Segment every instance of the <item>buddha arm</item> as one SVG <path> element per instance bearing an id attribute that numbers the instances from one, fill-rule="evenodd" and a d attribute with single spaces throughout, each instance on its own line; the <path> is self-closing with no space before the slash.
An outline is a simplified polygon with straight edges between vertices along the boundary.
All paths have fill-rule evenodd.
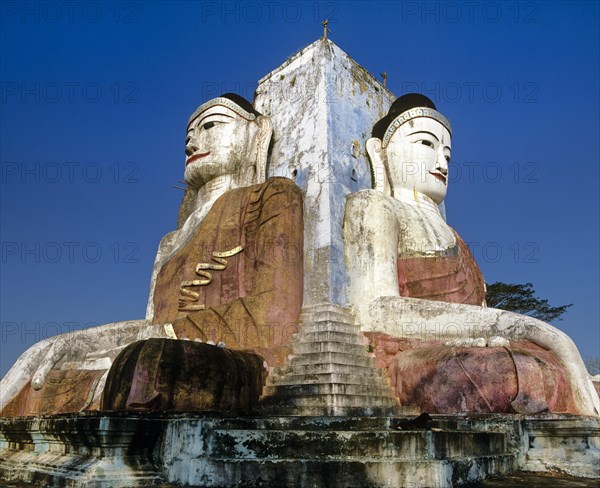
<path id="1" fill-rule="evenodd" d="M 146 319 L 151 321 L 154 314 L 154 297 L 156 281 L 161 268 L 165 261 L 172 253 L 180 232 L 177 230 L 167 234 L 161 239 L 154 262 L 150 284 L 149 297 L 146 310 Z"/>
<path id="2" fill-rule="evenodd" d="M 42 388 L 49 372 L 64 362 L 77 363 L 83 364 L 92 357 L 96 359 L 105 357 L 112 361 L 121 348 L 133 342 L 153 337 L 165 337 L 164 328 L 150 324 L 147 320 L 134 320 L 108 324 L 75 331 L 51 337 L 38 342 L 25 351 L 0 382 L 0 411 L 30 382 L 35 390 Z"/>
<path id="3" fill-rule="evenodd" d="M 370 301 L 361 323 L 363 330 L 383 332 L 399 338 L 414 338 L 426 340 L 449 340 L 459 338 L 471 338 L 500 336 L 512 341 L 530 341 L 556 353 L 564 367 L 572 386 L 575 399 L 582 413 L 586 415 L 596 416 L 600 415 L 600 401 L 577 348 L 567 334 L 552 326 L 534 318 L 502 310 L 478 306 L 402 297 L 379 297 Z"/>
<path id="4" fill-rule="evenodd" d="M 400 235 L 400 226 L 391 198 L 376 190 L 364 190 L 348 195 L 346 205 L 344 223 L 344 236 L 346 248 L 346 258 L 350 277 L 350 299 L 360 320 L 362 313 L 366 313 L 366 301 L 368 297 L 385 296 L 399 296 L 398 274 L 397 270 L 398 242 Z"/>

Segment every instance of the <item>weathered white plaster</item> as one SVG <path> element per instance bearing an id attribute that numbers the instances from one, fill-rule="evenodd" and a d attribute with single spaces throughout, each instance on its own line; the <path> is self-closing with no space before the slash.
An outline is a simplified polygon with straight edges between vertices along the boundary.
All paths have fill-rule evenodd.
<path id="1" fill-rule="evenodd" d="M 442 218 L 436 206 L 403 201 L 387 196 L 376 190 L 364 190 L 350 195 L 347 199 L 344 232 L 347 249 L 346 257 L 350 276 L 350 301 L 357 315 L 358 322 L 362 323 L 368 313 L 369 303 L 378 296 L 399 296 L 397 264 L 398 256 L 412 257 L 432 255 L 449 251 L 455 247 L 456 243 L 454 235 Z"/>
<path id="2" fill-rule="evenodd" d="M 508 347 L 510 343 L 510 342 L 507 338 L 496 336 L 489 338 L 487 346 L 489 347 Z"/>
<path id="3" fill-rule="evenodd" d="M 445 342 L 445 345 L 452 347 L 484 347 L 488 346 L 486 338 L 480 337 L 478 338 L 463 338 L 453 339 Z"/>
<path id="4" fill-rule="evenodd" d="M 394 97 L 370 74 L 330 41 L 320 39 L 301 51 L 259 81 L 255 103 L 256 109 L 272 118 L 274 130 L 272 153 L 268 167 L 268 176 L 284 176 L 292 178 L 303 189 L 304 203 L 304 240 L 305 244 L 304 275 L 304 304 L 308 306 L 329 303 L 343 305 L 347 303 L 348 278 L 345 267 L 342 228 L 345 196 L 354 191 L 371 187 L 371 178 L 364 143 L 370 136 L 373 124 L 386 113 Z"/>
<path id="5" fill-rule="evenodd" d="M 561 419 L 532 419 L 524 421 L 525 433 L 525 452 L 523 469 L 527 471 L 564 473 L 573 476 L 600 479 L 600 426 L 597 420 L 570 417 Z"/>

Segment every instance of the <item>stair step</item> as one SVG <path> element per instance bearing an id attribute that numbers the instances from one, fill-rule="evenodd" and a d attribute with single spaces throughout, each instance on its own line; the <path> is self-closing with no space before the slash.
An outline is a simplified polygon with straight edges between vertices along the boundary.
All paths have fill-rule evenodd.
<path id="1" fill-rule="evenodd" d="M 327 307 L 325 308 L 321 308 L 303 309 L 300 318 L 301 322 L 306 323 L 311 323 L 329 321 L 346 323 L 351 324 L 355 324 L 355 318 L 350 309 L 346 309 L 335 307 Z"/>
<path id="2" fill-rule="evenodd" d="M 372 377 L 381 376 L 380 370 L 372 366 L 372 364 L 362 365 L 323 362 L 315 364 L 289 364 L 285 365 L 280 368 L 273 368 L 271 375 L 273 378 L 277 378 L 300 375 L 329 374 L 339 374 L 360 375 Z"/>
<path id="3" fill-rule="evenodd" d="M 214 440 L 209 447 L 207 457 L 216 457 L 237 458 L 243 456 L 247 459 L 282 459 L 303 458 L 307 456 L 306 446 L 310 446 L 311 455 L 319 459 L 332 459 L 348 457 L 393 458 L 408 460 L 422 458 L 428 444 L 427 432 L 373 431 L 358 432 L 348 431 L 296 431 L 286 430 L 263 433 L 259 431 L 223 430 L 214 432 Z"/>
<path id="4" fill-rule="evenodd" d="M 298 342 L 303 343 L 330 341 L 359 345 L 367 347 L 367 342 L 365 337 L 355 332 L 349 332 L 326 329 L 325 330 L 306 332 L 306 331 L 296 334 Z"/>
<path id="5" fill-rule="evenodd" d="M 290 366 L 311 365 L 332 363 L 337 364 L 341 364 L 374 368 L 374 360 L 369 356 L 358 356 L 354 354 L 350 354 L 338 352 L 312 352 L 314 353 L 292 354 L 288 356 L 288 361 Z"/>
<path id="6" fill-rule="evenodd" d="M 367 347 L 363 344 L 351 344 L 344 342 L 340 342 L 324 340 L 317 342 L 300 342 L 292 345 L 293 354 L 297 355 L 309 353 L 330 352 L 349 354 L 353 354 L 359 356 L 367 356 Z"/>
<path id="7" fill-rule="evenodd" d="M 280 415 L 284 415 L 292 417 L 306 417 L 311 416 L 317 418 L 326 417 L 332 419 L 341 419 L 349 417 L 357 418 L 358 417 L 404 416 L 415 417 L 422 413 L 419 408 L 415 406 L 384 405 L 370 406 L 348 406 L 338 405 L 316 406 L 298 406 L 286 404 L 282 401 L 282 397 L 265 397 L 270 400 L 281 398 L 280 400 L 269 404 L 265 403 L 260 407 L 262 414 Z"/>
<path id="8" fill-rule="evenodd" d="M 299 334 L 315 333 L 336 332 L 347 334 L 358 335 L 360 334 L 360 329 L 357 325 L 334 321 L 325 321 L 321 322 L 304 323 L 300 325 L 300 330 Z"/>
<path id="9" fill-rule="evenodd" d="M 213 440 L 207 447 L 206 457 L 220 457 L 252 459 L 262 459 L 303 458 L 307 455 L 304 446 L 310 446 L 311 455 L 319 459 L 344 458 L 393 458 L 399 460 L 449 459 L 489 455 L 497 455 L 506 453 L 505 435 L 500 433 L 474 432 L 438 432 L 423 430 L 404 431 L 394 430 L 371 430 L 367 431 L 341 430 L 330 431 L 302 430 L 285 430 L 267 431 L 236 429 L 218 429 L 214 431 Z"/>
<path id="10" fill-rule="evenodd" d="M 392 392 L 391 388 L 380 385 L 351 384 L 333 383 L 321 383 L 319 384 L 303 384 L 266 386 L 263 390 L 263 395 L 282 396 L 311 395 L 358 395 L 387 396 L 392 397 Z"/>
<path id="11" fill-rule="evenodd" d="M 312 384 L 337 383 L 360 385 L 368 385 L 383 381 L 384 386 L 390 384 L 382 376 L 378 370 L 372 370 L 366 369 L 360 373 L 349 374 L 333 372 L 319 373 L 295 374 L 287 374 L 279 376 L 274 375 L 268 378 L 267 386 L 289 385 Z"/>
<path id="12" fill-rule="evenodd" d="M 422 461 L 416 463 L 412 461 L 389 459 L 376 460 L 370 459 L 334 459 L 330 460 L 306 459 L 299 463 L 297 459 L 261 460 L 240 462 L 235 459 L 212 459 L 200 466 L 196 477 L 207 481 L 206 487 L 223 486 L 209 481 L 218 479 L 219 475 L 228 473 L 227 486 L 237 486 L 242 483 L 246 486 L 277 486 L 277 488 L 288 488 L 302 486 L 342 486 L 346 488 L 369 488 L 428 487 L 457 486 L 475 481 L 484 473 L 493 476 L 510 473 L 516 469 L 516 461 L 514 455 L 502 455 L 442 461 L 438 460 Z"/>
<path id="13" fill-rule="evenodd" d="M 375 365 L 374 358 L 368 354 L 367 341 L 356 322 L 351 309 L 324 304 L 302 309 L 300 331 L 295 335 L 292 344 L 292 354 L 288 355 L 284 365 L 271 371 L 261 399 L 261 408 L 263 412 L 281 413 L 293 415 L 338 415 L 355 414 L 360 415 L 391 414 L 399 411 L 399 402 L 395 397 L 387 379 Z"/>
<path id="14" fill-rule="evenodd" d="M 281 404 L 289 406 L 303 407 L 307 406 L 322 407 L 334 406 L 339 407 L 351 407 L 366 408 L 374 406 L 393 406 L 398 405 L 398 400 L 394 397 L 390 396 L 349 394 L 301 394 L 296 396 L 284 397 L 279 395 L 275 396 L 266 396 L 261 399 L 262 405 L 277 404 Z"/>
<path id="15" fill-rule="evenodd" d="M 318 417 L 312 416 L 271 416 L 219 418 L 211 428 L 215 430 L 281 430 L 306 431 L 315 430 L 321 432 L 325 430 L 379 431 L 384 430 L 396 430 L 400 422 L 405 422 L 407 417 L 376 416 L 338 417 L 322 416 Z"/>

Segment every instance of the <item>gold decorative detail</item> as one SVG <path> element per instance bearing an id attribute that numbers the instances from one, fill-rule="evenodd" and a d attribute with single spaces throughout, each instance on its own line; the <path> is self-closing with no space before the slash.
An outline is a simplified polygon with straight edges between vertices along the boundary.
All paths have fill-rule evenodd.
<path id="1" fill-rule="evenodd" d="M 382 141 L 382 147 L 386 148 L 393 134 L 401 125 L 410 120 L 417 117 L 427 117 L 436 120 L 442 124 L 451 134 L 452 130 L 451 125 L 447 118 L 440 113 L 433 109 L 425 107 L 418 107 L 407 110 L 396 117 L 388 127 Z"/>
<path id="2" fill-rule="evenodd" d="M 163 325 L 164 329 L 164 330 L 168 337 L 173 339 L 177 339 L 177 336 L 171 323 Z"/>
<path id="3" fill-rule="evenodd" d="M 256 115 L 248 112 L 242 108 L 236 103 L 226 98 L 220 97 L 216 98 L 208 101 L 201 105 L 192 115 L 189 119 L 188 124 L 188 128 L 191 123 L 203 112 L 215 106 L 223 106 L 231 110 L 241 117 L 248 121 L 252 121 L 256 119 Z"/>
<path id="4" fill-rule="evenodd" d="M 213 251 L 212 258 L 214 262 L 210 263 L 198 263 L 195 270 L 196 274 L 205 279 L 189 280 L 181 281 L 178 311 L 190 311 L 205 310 L 205 305 L 201 304 L 192 304 L 189 302 L 196 302 L 201 295 L 197 292 L 185 287 L 198 286 L 206 286 L 212 282 L 212 273 L 205 270 L 221 271 L 227 268 L 228 263 L 227 258 L 231 257 L 243 251 L 243 246 L 239 246 L 227 251 Z"/>
<path id="5" fill-rule="evenodd" d="M 181 286 L 203 286 L 209 284 L 211 280 L 189 280 L 187 281 L 183 281 L 181 282 Z M 198 299 L 198 296 L 194 297 Z"/>
<path id="6" fill-rule="evenodd" d="M 199 293 L 190 290 L 184 289 L 181 290 L 182 295 L 184 295 L 186 300 L 194 300 L 198 298 L 199 298 Z"/>
<path id="7" fill-rule="evenodd" d="M 243 247 L 242 246 L 238 246 L 228 251 L 220 252 L 215 251 L 213 254 L 214 257 L 223 258 L 230 257 L 235 255 L 243 251 Z"/>
<path id="8" fill-rule="evenodd" d="M 180 301 L 180 307 L 177 309 L 180 311 L 199 311 L 204 310 L 206 309 L 205 305 L 182 305 Z"/>

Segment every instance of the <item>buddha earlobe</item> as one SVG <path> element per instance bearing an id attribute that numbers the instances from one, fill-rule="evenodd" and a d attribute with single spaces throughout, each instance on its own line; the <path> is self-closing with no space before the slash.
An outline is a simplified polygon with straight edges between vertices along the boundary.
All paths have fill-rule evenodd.
<path id="1" fill-rule="evenodd" d="M 266 171 L 269 147 L 273 131 L 272 123 L 270 117 L 261 115 L 256 118 L 255 122 L 258 124 L 259 129 L 256 142 L 257 146 L 256 161 L 256 173 L 255 175 L 256 179 L 255 183 L 263 183 L 267 178 Z"/>
<path id="2" fill-rule="evenodd" d="M 372 181 L 372 188 L 377 190 L 387 195 L 391 195 L 391 187 L 387 175 L 385 165 L 383 161 L 382 146 L 382 141 L 378 138 L 372 137 L 366 141 L 366 150 L 370 160 Z"/>

